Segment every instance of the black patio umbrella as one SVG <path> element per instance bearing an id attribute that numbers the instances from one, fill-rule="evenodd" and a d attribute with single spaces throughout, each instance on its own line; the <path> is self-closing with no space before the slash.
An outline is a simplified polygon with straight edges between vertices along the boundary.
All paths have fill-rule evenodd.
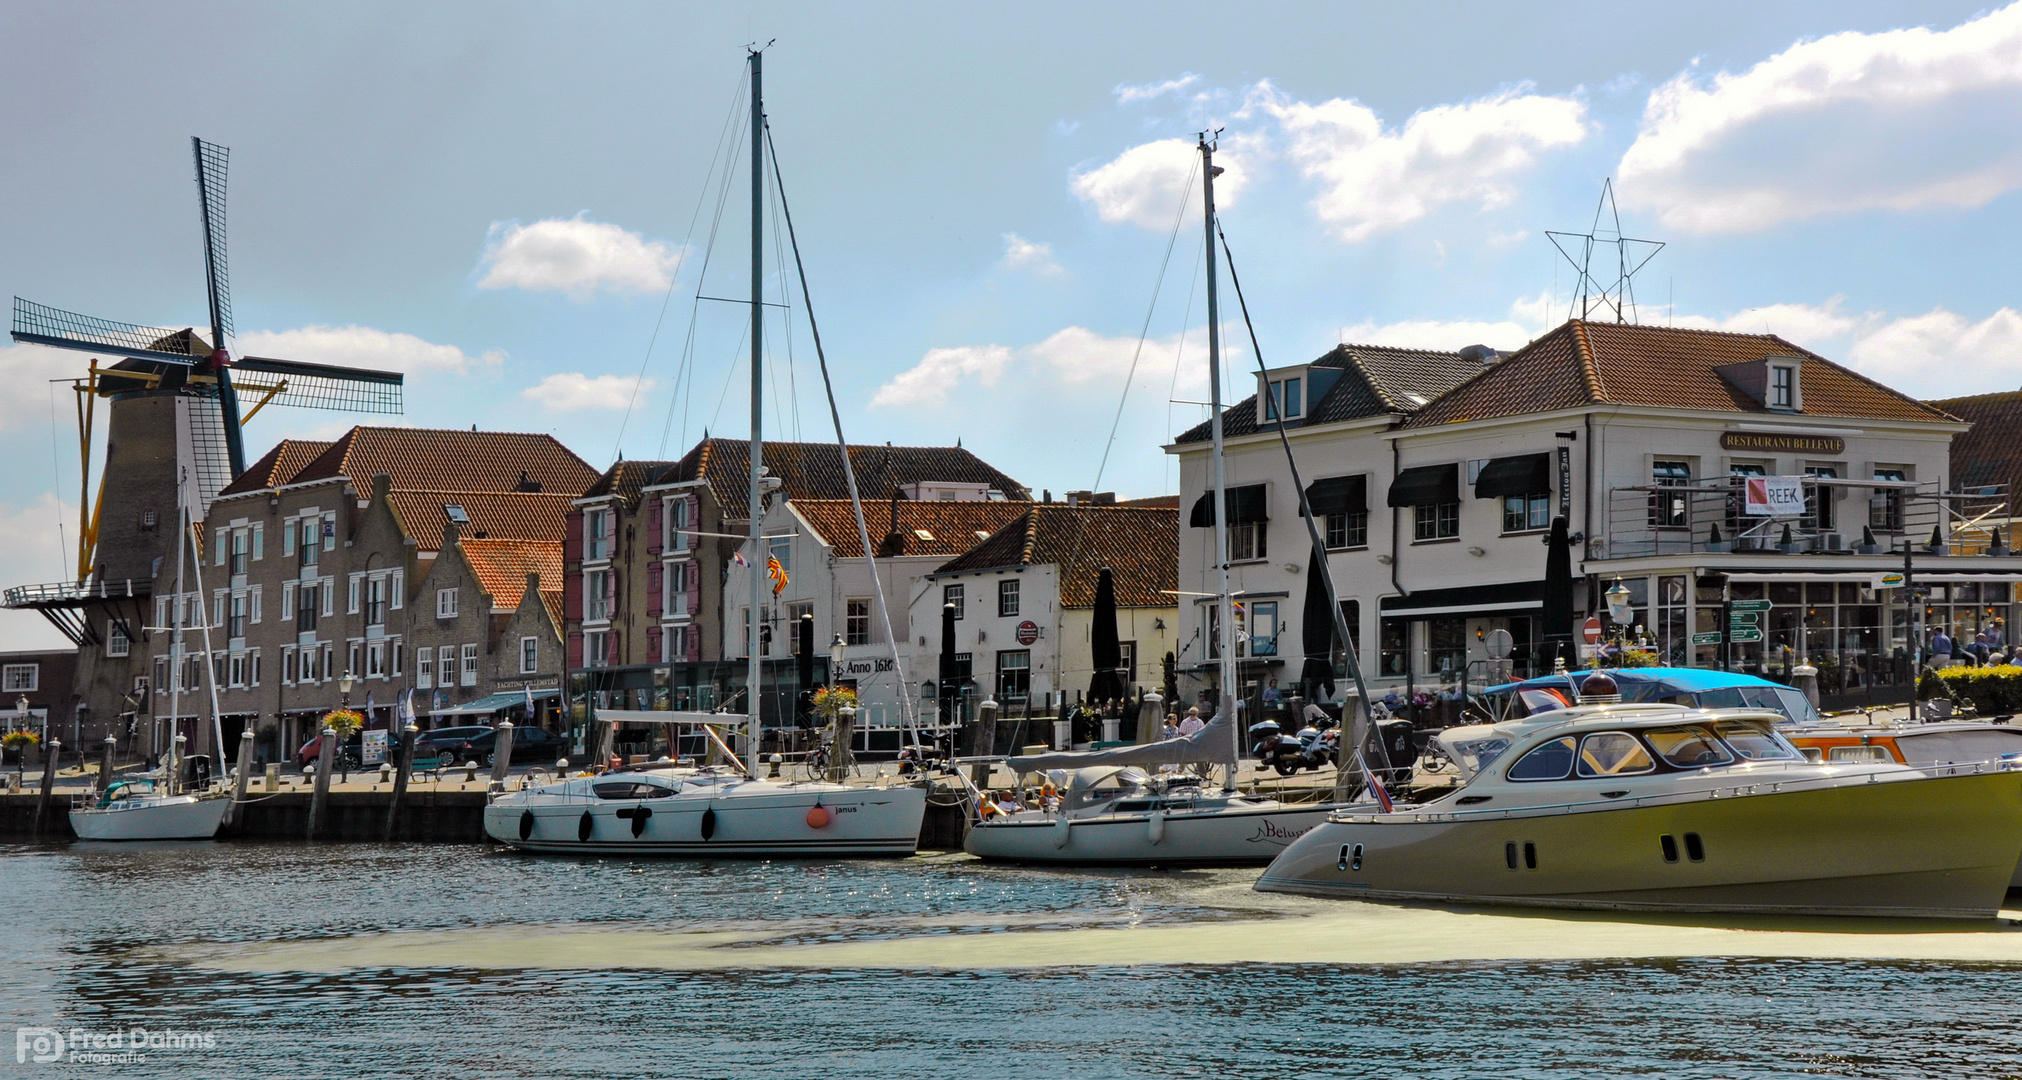
<path id="1" fill-rule="evenodd" d="M 1089 700 L 1094 703 L 1120 700 L 1124 695 L 1121 648 L 1117 622 L 1117 609 L 1113 574 L 1110 568 L 1104 566 L 1099 573 L 1094 602 L 1091 632 L 1091 659 L 1094 670 L 1089 687 Z"/>
<path id="2" fill-rule="evenodd" d="M 1566 518 L 1554 517 L 1549 535 L 1542 608 L 1541 639 L 1544 657 L 1563 656 L 1570 660 L 1578 654 L 1573 648 L 1573 592 L 1571 546 Z"/>
<path id="3" fill-rule="evenodd" d="M 1335 690 L 1331 653 L 1338 638 L 1334 617 L 1329 608 L 1329 596 L 1320 569 L 1319 555 L 1316 550 L 1309 558 L 1305 596 L 1301 617 L 1302 629 L 1302 645 L 1305 657 L 1300 679 L 1303 688 L 1322 687 L 1326 696 L 1331 697 Z M 1309 692 L 1305 696 L 1310 698 L 1320 696 Z"/>
<path id="4" fill-rule="evenodd" d="M 812 723 L 811 694 L 815 686 L 814 673 L 814 624 L 812 615 L 808 614 L 796 621 L 797 676 L 799 692 L 796 705 L 797 719 L 804 726 Z"/>
<path id="5" fill-rule="evenodd" d="M 956 720 L 955 712 L 960 700 L 959 692 L 955 684 L 959 677 L 956 656 L 956 609 L 954 603 L 945 603 L 942 612 L 941 637 L 941 649 L 939 659 L 939 694 L 942 705 L 941 723 L 952 723 Z"/>

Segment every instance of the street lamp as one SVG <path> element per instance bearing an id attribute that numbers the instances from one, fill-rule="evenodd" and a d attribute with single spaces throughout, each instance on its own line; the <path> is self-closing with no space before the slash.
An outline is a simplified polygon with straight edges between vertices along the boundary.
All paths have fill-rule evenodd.
<path id="1" fill-rule="evenodd" d="M 845 661 L 845 643 L 841 634 L 836 632 L 830 644 L 828 651 L 830 663 L 828 684 L 832 689 L 839 680 L 839 674 Z"/>
<path id="2" fill-rule="evenodd" d="M 1603 594 L 1608 603 L 1610 618 L 1617 623 L 1626 623 L 1632 614 L 1631 606 L 1632 596 L 1618 576 L 1614 585 Z"/>
<path id="3" fill-rule="evenodd" d="M 350 694 L 356 678 L 348 671 L 338 678 L 338 684 L 340 691 L 340 707 L 348 708 Z"/>

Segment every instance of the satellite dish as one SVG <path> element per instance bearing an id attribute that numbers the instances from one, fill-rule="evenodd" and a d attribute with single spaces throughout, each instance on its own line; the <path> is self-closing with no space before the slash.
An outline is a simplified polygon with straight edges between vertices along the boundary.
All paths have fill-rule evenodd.
<path id="1" fill-rule="evenodd" d="M 1498 660 L 1507 659 L 1513 652 L 1513 638 L 1508 630 L 1499 628 L 1491 631 L 1485 636 L 1485 648 L 1489 657 Z"/>

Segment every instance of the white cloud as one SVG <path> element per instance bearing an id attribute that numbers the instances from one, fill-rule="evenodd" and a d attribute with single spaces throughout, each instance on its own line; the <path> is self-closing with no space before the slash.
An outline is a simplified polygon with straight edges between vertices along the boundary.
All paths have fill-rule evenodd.
<path id="1" fill-rule="evenodd" d="M 1189 73 L 1174 79 L 1142 84 L 1118 84 L 1113 91 L 1119 104 L 1129 104 L 1153 99 L 1170 94 L 1178 95 L 1199 82 L 1200 76 Z"/>
<path id="2" fill-rule="evenodd" d="M 493 222 L 479 267 L 484 273 L 478 284 L 479 288 L 561 292 L 581 302 L 602 291 L 616 295 L 666 292 L 684 255 L 678 247 L 608 223 L 590 221 L 580 214 L 571 219 L 547 219 L 524 225 L 517 222 Z"/>
<path id="3" fill-rule="evenodd" d="M 1543 151 L 1578 145 L 1590 132 L 1585 103 L 1574 97 L 1537 95 L 1527 83 L 1483 98 L 1420 110 L 1399 127 L 1386 128 L 1374 110 L 1352 99 L 1334 99 L 1316 104 L 1294 100 L 1265 81 L 1253 86 L 1246 108 L 1277 119 L 1282 152 L 1321 187 L 1311 206 L 1343 241 L 1354 242 L 1418 219 L 1445 203 L 1472 203 L 1486 210 L 1514 200 L 1514 178 L 1530 169 Z"/>
<path id="4" fill-rule="evenodd" d="M 1922 315 L 1904 317 L 1879 325 L 1851 344 L 1846 355 L 1858 370 L 1899 390 L 1923 398 L 1954 397 L 2012 389 L 2022 382 L 2022 313 L 2006 306 L 1977 322 L 1940 307 Z"/>
<path id="5" fill-rule="evenodd" d="M 556 373 L 545 378 L 538 384 L 521 391 L 521 397 L 552 410 L 569 411 L 601 409 L 622 410 L 630 406 L 637 396 L 652 392 L 655 380 L 616 375 L 591 376 L 581 373 Z"/>
<path id="6" fill-rule="evenodd" d="M 1862 211 L 1980 206 L 2022 184 L 2022 130 L 2012 119 L 2022 107 L 2022 5 L 2014 5 L 1943 31 L 1915 27 L 1870 34 L 1846 32 L 1796 44 L 1741 73 L 1720 72 L 1706 79 L 1686 70 L 1650 93 L 1635 143 L 1625 153 L 1618 168 L 1624 199 L 1655 210 L 1670 227 L 1699 232 L 1754 230 L 1814 216 Z"/>
<path id="7" fill-rule="evenodd" d="M 0 504 L 0 550 L 9 554 L 0 573 L 0 588 L 70 579 L 74 574 L 75 548 L 65 550 L 63 543 L 76 544 L 77 507 L 46 492 L 26 506 Z M 22 611 L 0 611 L 0 650 L 71 648 L 70 642 L 36 612 Z"/>
<path id="8" fill-rule="evenodd" d="M 74 441 L 75 433 L 72 393 L 67 385 L 50 381 L 83 378 L 92 359 L 85 353 L 33 345 L 0 346 L 0 370 L 6 371 L 14 391 L 0 395 L 0 432 L 33 431 L 47 437 L 53 409 L 58 419 L 60 431 Z"/>
<path id="9" fill-rule="evenodd" d="M 1474 344 L 1483 344 L 1507 352 L 1520 348 L 1557 322 L 1549 294 L 1541 294 L 1535 297 L 1519 299 L 1511 304 L 1508 318 L 1501 320 L 1405 320 L 1382 324 L 1369 320 L 1346 327 L 1341 332 L 1341 341 L 1348 343 L 1452 351 Z"/>
<path id="10" fill-rule="evenodd" d="M 1771 333 L 1830 357 L 1817 347 L 1843 341 L 1851 335 L 1871 329 L 1885 319 L 1880 313 L 1854 313 L 1846 311 L 1843 297 L 1834 297 L 1821 304 L 1785 303 L 1757 306 L 1720 318 L 1695 315 L 1678 315 L 1668 320 L 1668 325 L 1682 327 L 1754 334 Z"/>
<path id="11" fill-rule="evenodd" d="M 1005 244 L 1004 264 L 1008 269 L 1029 271 L 1036 274 L 1050 275 L 1061 274 L 1063 270 L 1054 259 L 1052 245 L 1046 242 L 1028 240 L 1011 231 L 1003 234 Z"/>
<path id="12" fill-rule="evenodd" d="M 1145 386 L 1151 373 L 1163 373 L 1155 380 L 1162 386 L 1174 385 L 1171 374 L 1176 361 L 1184 361 L 1176 384 L 1184 395 L 1204 391 L 1206 380 L 1205 329 L 1191 330 L 1183 340 L 1178 336 L 1144 341 L 1140 355 L 1138 338 L 1106 336 L 1079 326 L 1069 326 L 1035 343 L 1014 348 L 998 344 L 930 349 L 918 364 L 885 383 L 872 398 L 873 407 L 941 408 L 970 387 L 998 390 L 997 398 L 1013 394 L 1044 398 L 1065 390 L 1083 390 L 1096 386 L 1120 388 L 1136 360 L 1137 387 Z M 1225 370 L 1240 373 L 1247 350 L 1238 347 L 1226 329 L 1223 336 Z"/>
<path id="13" fill-rule="evenodd" d="M 1182 199 L 1199 158 L 1196 143 L 1183 139 L 1164 139 L 1130 148 L 1106 164 L 1072 175 L 1069 189 L 1095 210 L 1102 220 L 1113 223 L 1129 223 L 1161 231 L 1171 228 L 1177 214 L 1183 212 Z M 1249 178 L 1242 153 L 1217 153 L 1216 162 L 1226 171 L 1216 179 L 1216 200 L 1220 208 L 1233 206 Z"/>
<path id="14" fill-rule="evenodd" d="M 1215 160 L 1229 171 L 1217 180 L 1217 203 L 1230 206 L 1267 161 L 1285 159 L 1314 190 L 1310 208 L 1342 241 L 1357 242 L 1424 217 L 1443 204 L 1466 204 L 1489 210 L 1515 200 L 1517 180 L 1546 152 L 1578 145 L 1592 132 L 1585 102 L 1576 96 L 1542 95 L 1525 83 L 1482 98 L 1420 110 L 1398 126 L 1386 126 L 1374 110 L 1358 101 L 1338 98 L 1316 103 L 1297 100 L 1265 80 L 1247 87 L 1233 119 L 1265 121 L 1264 128 L 1226 136 Z M 1108 222 L 1126 222 L 1153 229 L 1169 228 L 1197 154 L 1192 140 L 1168 138 L 1131 147 L 1103 165 L 1072 175 L 1069 188 Z M 1169 90 L 1135 87 L 1118 89 L 1119 101 L 1145 100 Z M 1194 97 L 1222 101 L 1218 94 L 1204 93 Z"/>
<path id="15" fill-rule="evenodd" d="M 237 336 L 240 354 L 412 373 L 441 372 L 464 374 L 476 368 L 497 368 L 507 356 L 502 350 L 487 350 L 473 357 L 457 346 L 432 343 L 405 332 L 390 332 L 367 327 L 315 325 L 283 331 L 250 331 Z"/>

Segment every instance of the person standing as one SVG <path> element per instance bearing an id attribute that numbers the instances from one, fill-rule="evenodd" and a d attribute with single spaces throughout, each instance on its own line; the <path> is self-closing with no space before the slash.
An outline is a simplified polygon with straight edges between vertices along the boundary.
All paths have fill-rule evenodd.
<path id="1" fill-rule="evenodd" d="M 1931 642 L 1931 666 L 1940 669 L 1947 667 L 1951 662 L 1953 650 L 1953 639 L 1947 634 L 1945 626 L 1941 623 L 1935 626 Z"/>

